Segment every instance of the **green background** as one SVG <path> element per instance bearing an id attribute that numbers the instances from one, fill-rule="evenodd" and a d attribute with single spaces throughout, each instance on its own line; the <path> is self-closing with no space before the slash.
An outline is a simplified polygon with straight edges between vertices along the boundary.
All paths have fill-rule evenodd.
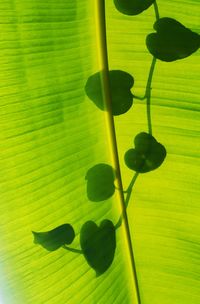
<path id="1" fill-rule="evenodd" d="M 128 250 L 123 226 L 117 232 L 117 249 L 113 263 L 106 273 L 98 278 L 82 256 L 62 249 L 49 254 L 41 247 L 33 244 L 32 230 L 41 231 L 49 230 L 64 223 L 72 223 L 77 236 L 73 247 L 79 248 L 79 230 L 88 219 L 99 223 L 106 218 L 116 223 L 120 214 L 120 204 L 117 194 L 107 201 L 100 203 L 89 202 L 87 197 L 85 176 L 88 169 L 98 163 L 111 162 L 104 116 L 85 95 L 84 86 L 89 76 L 98 71 L 97 51 L 95 25 L 94 1 L 26 0 L 0 0 L 1 30 L 0 39 L 0 126 L 0 171 L 0 304 L 66 304 L 117 303 L 130 304 L 135 303 Z M 200 300 L 199 292 L 200 284 L 199 248 L 200 238 L 200 209 L 198 200 L 199 150 L 199 53 L 195 53 L 190 57 L 171 63 L 157 62 L 152 84 L 152 119 L 154 136 L 166 147 L 168 153 L 165 163 L 156 171 L 138 177 L 128 209 L 129 220 L 136 261 L 142 304 L 198 304 Z M 111 0 L 106 2 L 107 32 L 110 69 L 122 69 L 135 77 L 134 94 L 142 96 L 145 90 L 151 59 L 145 45 L 145 36 L 151 32 L 155 20 L 153 7 L 138 16 L 128 17 L 117 12 Z M 133 173 L 124 166 L 123 157 L 125 151 L 130 147 L 136 134 L 147 129 L 145 101 L 136 101 L 128 113 L 115 118 L 115 122 L 123 182 L 126 189 Z M 160 15 L 174 18 L 198 33 L 198 1 L 170 1 L 158 0 Z"/>

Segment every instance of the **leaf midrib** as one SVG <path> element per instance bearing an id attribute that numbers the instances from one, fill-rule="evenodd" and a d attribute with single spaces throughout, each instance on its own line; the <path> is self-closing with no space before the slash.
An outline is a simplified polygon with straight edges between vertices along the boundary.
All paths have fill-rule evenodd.
<path id="1" fill-rule="evenodd" d="M 101 74 L 101 82 L 103 95 L 105 106 L 106 112 L 105 110 L 106 123 L 108 132 L 108 136 L 110 147 L 111 156 L 112 162 L 116 172 L 116 184 L 118 191 L 118 197 L 120 201 L 122 211 L 122 215 L 125 231 L 127 243 L 129 251 L 129 257 L 131 262 L 133 279 L 133 287 L 136 294 L 137 304 L 141 303 L 140 299 L 138 282 L 137 277 L 136 270 L 135 261 L 130 231 L 126 209 L 126 206 L 124 198 L 123 187 L 120 168 L 115 128 L 114 119 L 112 114 L 111 105 L 111 90 L 109 82 L 109 67 L 107 46 L 106 31 L 105 8 L 105 0 L 95 0 L 95 13 L 96 27 L 97 47 L 99 63 Z"/>

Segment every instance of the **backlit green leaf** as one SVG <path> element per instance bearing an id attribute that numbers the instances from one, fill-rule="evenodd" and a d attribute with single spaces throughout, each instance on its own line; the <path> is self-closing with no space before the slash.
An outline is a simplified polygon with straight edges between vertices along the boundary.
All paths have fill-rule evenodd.
<path id="1" fill-rule="evenodd" d="M 97 20 L 99 12 L 96 8 L 97 0 L 64 1 L 58 0 L 0 0 L 1 24 L 0 51 L 0 93 L 1 97 L 0 106 L 0 211 L 1 232 L 0 243 L 0 302 L 4 304 L 106 304 L 138 304 L 128 241 L 124 221 L 114 229 L 122 215 L 119 187 L 104 203 L 92 203 L 88 197 L 85 175 L 96 164 L 108 164 L 113 167 L 113 155 L 109 152 L 113 142 L 108 135 L 107 111 L 101 111 L 85 92 L 85 85 L 91 76 L 102 70 L 100 51 L 97 43 L 100 31 Z M 194 52 L 183 60 L 167 63 L 157 59 L 150 88 L 153 137 L 164 145 L 167 151 L 167 156 L 159 169 L 138 176 L 131 195 L 127 190 L 134 173 L 124 162 L 124 153 L 131 147 L 133 138 L 142 132 L 148 132 L 145 96 L 152 56 L 145 46 L 145 39 L 151 32 L 155 20 L 154 3 L 141 14 L 134 16 L 121 15 L 112 0 L 107 0 L 106 5 L 106 21 L 109 67 L 110 71 L 123 71 L 134 76 L 134 86 L 127 86 L 127 96 L 138 96 L 132 108 L 127 97 L 129 111 L 114 117 L 121 172 L 125 197 L 129 195 L 128 219 L 142 304 L 200 304 L 199 281 L 199 253 L 200 235 L 199 216 L 200 212 L 199 199 L 199 52 Z M 158 4 L 161 19 L 165 16 L 176 20 L 194 33 L 199 33 L 198 0 L 174 1 L 158 0 Z M 76 233 L 73 243 L 50 252 L 34 243 L 31 231 L 47 232 L 68 222 Z M 97 238 L 81 249 L 80 233 L 84 224 L 89 222 L 97 233 Z M 98 255 L 91 257 L 87 250 L 96 240 L 99 247 Z M 108 225 L 111 229 L 110 250 L 101 244 L 106 240 Z M 100 229 L 105 218 L 107 224 L 102 236 Z M 97 258 L 99 253 L 106 256 L 105 263 Z M 90 233 L 83 235 L 87 241 Z M 95 272 L 101 274 L 97 278 Z"/>

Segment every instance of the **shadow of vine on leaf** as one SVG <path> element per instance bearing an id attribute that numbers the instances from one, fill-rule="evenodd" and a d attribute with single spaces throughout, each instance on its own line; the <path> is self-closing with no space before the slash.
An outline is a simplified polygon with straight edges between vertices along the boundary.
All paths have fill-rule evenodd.
<path id="1" fill-rule="evenodd" d="M 139 173 L 144 173 L 149 172 L 158 168 L 163 162 L 165 158 L 167 153 L 165 147 L 161 144 L 151 135 L 147 133 L 143 132 L 141 132 L 134 138 L 135 149 L 132 148 L 127 151 L 124 156 L 125 163 L 129 169 L 133 170 Z"/>
<path id="2" fill-rule="evenodd" d="M 92 221 L 88 221 L 82 226 L 80 234 L 80 242 L 83 253 L 88 263 L 96 272 L 96 276 L 99 276 L 105 272 L 109 268 L 113 261 L 116 247 L 116 242 L 115 227 L 111 221 L 106 219 L 101 222 L 99 227 Z"/>
<path id="3" fill-rule="evenodd" d="M 110 70 L 109 73 L 110 87 L 112 96 L 111 105 L 112 109 L 112 113 L 114 116 L 123 114 L 128 111 L 131 107 L 133 103 L 133 95 L 130 90 L 134 84 L 134 80 L 132 76 L 126 72 L 119 70 Z M 105 111 L 106 109 L 102 92 L 102 72 L 97 72 L 88 78 L 87 82 L 85 86 L 85 91 L 90 100 L 97 106 L 100 110 Z"/>
<path id="4" fill-rule="evenodd" d="M 114 170 L 110 165 L 102 163 L 101 163 L 94 166 L 88 170 L 85 178 L 87 181 L 87 195 L 89 200 L 94 202 L 98 202 L 106 200 L 112 196 L 114 194 L 115 190 L 114 179 L 115 181 L 115 174 Z"/>
<path id="5" fill-rule="evenodd" d="M 97 277 L 103 274 L 111 265 L 113 261 L 116 247 L 116 238 L 115 231 L 116 229 L 112 221 L 106 219 L 101 222 L 99 228 L 94 221 L 87 221 L 82 227 L 80 233 L 80 243 L 81 249 L 77 249 L 66 246 L 72 243 L 75 237 L 75 233 L 73 227 L 69 224 L 64 224 L 46 232 L 38 232 L 32 231 L 34 238 L 34 243 L 40 245 L 45 249 L 49 251 L 54 251 L 62 247 L 67 250 L 76 253 L 83 254 L 89 266 L 95 270 Z M 97 202 L 106 200 L 114 194 L 115 190 L 114 179 L 115 181 L 115 171 L 109 164 L 100 163 L 89 169 L 85 178 L 87 181 L 87 190 L 88 198 L 92 201 Z"/>
<path id="6" fill-rule="evenodd" d="M 196 51 L 197 51 L 200 46 L 200 35 L 194 32 L 187 28 L 179 22 L 174 19 L 167 17 L 163 17 L 165 18 L 161 18 L 154 23 L 154 28 L 156 31 L 156 33 L 152 33 L 147 36 L 146 40 L 146 44 L 149 51 L 155 58 L 168 62 L 173 61 L 184 58 L 189 56 Z"/>
<path id="7" fill-rule="evenodd" d="M 120 217 L 116 225 L 115 225 L 108 219 L 103 220 L 98 227 L 94 221 L 87 221 L 82 227 L 80 233 L 80 243 L 81 249 L 76 249 L 66 246 L 72 243 L 75 237 L 75 233 L 73 227 L 69 224 L 64 224 L 46 232 L 32 232 L 34 236 L 34 243 L 39 244 L 45 249 L 49 251 L 54 251 L 62 247 L 67 250 L 76 253 L 83 254 L 89 266 L 95 270 L 97 277 L 103 274 L 111 265 L 114 259 L 116 244 L 116 230 L 122 225 L 122 215 Z M 162 164 L 166 156 L 166 150 L 163 145 L 156 141 L 156 139 L 151 135 L 142 131 L 134 138 L 135 149 L 129 149 L 125 154 L 125 163 L 130 169 L 136 171 L 136 174 L 133 178 L 126 192 L 127 194 L 125 201 L 125 208 L 127 208 L 133 186 L 139 173 L 145 173 L 156 169 Z M 115 181 L 115 171 L 109 164 L 100 163 L 89 169 L 86 175 L 87 185 L 87 192 L 89 200 L 97 202 L 106 200 L 114 194 L 115 190 L 114 179 Z"/>
<path id="8" fill-rule="evenodd" d="M 73 227 L 69 224 L 63 224 L 49 231 L 43 232 L 38 232 L 32 231 L 34 238 L 34 242 L 35 244 L 39 244 L 44 248 L 49 251 L 54 251 L 66 244 L 71 244 L 73 241 L 75 237 L 75 233 Z"/>
<path id="9" fill-rule="evenodd" d="M 67 244 L 71 244 L 74 239 L 75 235 L 73 227 L 69 224 L 64 224 L 55 228 L 55 229 L 45 232 L 32 232 L 34 236 L 34 243 L 39 244 L 45 249 L 49 251 L 54 251 L 62 247 L 67 250 L 76 253 L 83 254 L 89 266 L 95 270 L 97 277 L 103 274 L 111 265 L 113 261 L 116 247 L 116 240 L 115 227 L 111 220 L 106 219 L 101 222 L 99 228 L 94 221 L 88 221 L 82 226 L 80 234 L 80 240 L 81 250 L 72 248 L 65 245 Z"/>
<path id="10" fill-rule="evenodd" d="M 156 0 L 125 0 L 127 1 L 121 0 L 114 0 L 114 3 L 117 10 L 122 13 L 128 15 L 137 15 L 141 13 L 145 10 L 149 8 L 154 2 Z"/>

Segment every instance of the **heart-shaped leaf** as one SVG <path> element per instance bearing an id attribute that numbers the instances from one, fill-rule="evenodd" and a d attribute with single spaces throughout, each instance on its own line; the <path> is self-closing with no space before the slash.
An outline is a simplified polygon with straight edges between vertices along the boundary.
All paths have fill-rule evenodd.
<path id="1" fill-rule="evenodd" d="M 52 230 L 45 232 L 36 232 L 32 231 L 32 232 L 34 236 L 34 242 L 35 244 L 39 244 L 47 250 L 52 251 L 56 250 L 62 246 L 66 244 L 71 244 L 73 241 L 75 237 L 75 233 L 73 227 L 69 224 L 64 224 L 59 226 Z"/>
<path id="2" fill-rule="evenodd" d="M 126 165 L 131 169 L 137 172 L 141 173 L 145 173 L 153 170 L 159 167 L 163 162 L 166 156 L 166 150 L 164 146 L 156 141 L 156 139 L 151 135 L 147 133 L 143 132 L 137 135 L 134 140 L 135 148 L 136 149 L 131 149 L 126 152 L 124 157 Z"/>
<path id="3" fill-rule="evenodd" d="M 174 19 L 166 17 L 160 19 L 154 23 L 154 28 L 158 33 L 152 33 L 147 36 L 146 43 L 148 49 L 151 54 L 158 59 L 169 62 L 172 61 L 184 58 L 189 56 L 196 51 L 197 51 L 200 45 L 200 37 L 197 33 L 193 32 Z"/>
<path id="4" fill-rule="evenodd" d="M 109 76 L 112 98 L 112 115 L 118 115 L 123 114 L 129 110 L 133 103 L 133 96 L 130 90 L 134 84 L 134 80 L 132 76 L 126 72 L 118 70 L 113 70 L 109 72 Z M 101 72 L 98 72 L 93 75 L 89 77 L 86 84 L 85 89 L 87 95 L 95 104 L 98 108 L 102 110 L 106 110 L 104 102 L 102 93 L 101 80 Z"/>
<path id="5" fill-rule="evenodd" d="M 111 221 L 106 219 L 102 221 L 99 227 L 92 221 L 86 222 L 82 227 L 80 234 L 80 242 L 83 253 L 89 265 L 96 271 L 96 275 L 98 276 L 102 274 L 109 268 L 113 261 L 116 247 L 116 242 L 115 227 Z"/>
<path id="6" fill-rule="evenodd" d="M 88 170 L 85 178 L 87 181 L 87 195 L 89 200 L 96 202 L 102 201 L 107 199 L 113 195 L 115 191 L 115 187 L 114 183 L 115 177 L 114 170 L 110 165 L 101 163 L 103 164 L 98 164 L 94 166 Z"/>
<path id="7" fill-rule="evenodd" d="M 156 0 L 125 0 L 127 1 L 121 0 L 114 0 L 114 3 L 118 11 L 119 11 L 124 14 L 129 15 L 135 15 L 139 14 L 150 7 L 153 3 Z"/>

